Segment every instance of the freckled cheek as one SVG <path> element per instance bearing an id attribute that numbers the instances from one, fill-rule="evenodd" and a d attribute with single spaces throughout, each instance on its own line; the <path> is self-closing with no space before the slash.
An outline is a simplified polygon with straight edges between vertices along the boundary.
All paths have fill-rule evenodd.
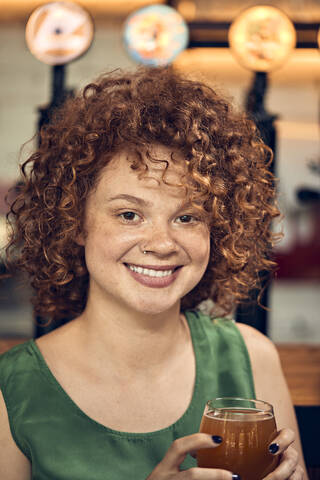
<path id="1" fill-rule="evenodd" d="M 204 234 L 201 235 L 185 236 L 183 242 L 184 247 L 185 251 L 187 251 L 193 262 L 204 269 L 205 269 L 208 263 L 210 254 L 210 243 L 209 234 Z"/>
<path id="2" fill-rule="evenodd" d="M 121 259 L 121 257 L 138 244 L 141 238 L 132 232 L 127 232 L 123 231 L 120 235 L 118 229 L 107 228 L 99 231 L 92 239 L 92 246 L 96 253 L 102 255 L 105 259 L 116 260 Z"/>

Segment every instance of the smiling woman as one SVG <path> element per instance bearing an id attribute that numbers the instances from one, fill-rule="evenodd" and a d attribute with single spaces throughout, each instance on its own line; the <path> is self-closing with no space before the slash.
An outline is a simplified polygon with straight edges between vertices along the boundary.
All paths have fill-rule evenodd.
<path id="1" fill-rule="evenodd" d="M 182 157 L 174 163 L 171 159 L 172 150 L 163 146 L 152 146 L 152 160 L 144 159 L 144 163 L 148 170 L 141 175 L 132 168 L 132 153 L 122 151 L 114 156 L 101 173 L 96 187 L 87 199 L 84 223 L 84 234 L 80 235 L 78 241 L 85 248 L 86 264 L 90 279 L 88 300 L 86 306 L 86 312 L 91 311 L 91 303 L 97 309 L 97 291 L 103 290 L 103 294 L 99 297 L 107 302 L 98 309 L 109 308 L 115 301 L 117 310 L 125 307 L 136 312 L 154 314 L 173 309 L 180 311 L 180 300 L 198 284 L 207 268 L 209 257 L 209 227 L 192 205 L 186 196 L 185 189 L 181 185 L 181 178 L 186 172 Z"/>
<path id="2" fill-rule="evenodd" d="M 258 397 L 273 404 L 280 429 L 267 454 L 281 457 L 279 465 L 267 478 L 299 480 L 303 474 L 303 462 L 298 432 L 291 402 L 275 349 L 269 340 L 251 328 L 236 324 L 226 316 L 256 283 L 260 269 L 275 268 L 268 255 L 277 237 L 270 229 L 272 219 L 280 215 L 275 203 L 274 178 L 267 169 L 272 153 L 262 142 L 253 123 L 235 110 L 211 88 L 168 67 L 149 69 L 141 67 L 135 72 L 116 71 L 104 75 L 57 111 L 50 124 L 42 129 L 40 146 L 22 166 L 23 180 L 19 196 L 12 204 L 9 219 L 12 231 L 7 250 L 7 267 L 24 270 L 29 274 L 35 294 L 33 301 L 36 312 L 51 321 L 67 317 L 70 321 L 46 335 L 13 348 L 0 357 L 0 445 L 0 477 L 12 480 L 81 480 L 110 478 L 119 480 L 240 479 L 232 464 L 228 470 L 199 468 L 192 456 L 197 449 L 218 447 L 221 437 L 197 433 L 205 403 L 211 398 L 222 396 Z M 196 308 L 204 299 L 212 299 L 226 315 L 213 321 Z"/>
<path id="3" fill-rule="evenodd" d="M 85 200 L 95 186 L 103 169 L 119 151 L 130 151 L 130 169 L 142 176 L 149 170 L 144 158 L 149 158 L 155 168 L 160 168 L 165 183 L 169 158 L 184 167 L 178 184 L 184 187 L 187 198 L 198 215 L 207 218 L 210 231 L 211 253 L 208 269 L 197 287 L 182 299 L 182 308 L 193 308 L 202 300 L 211 298 L 227 313 L 233 310 L 234 303 L 244 299 L 258 280 L 257 272 L 274 268 L 274 263 L 268 257 L 272 245 L 279 235 L 272 233 L 269 227 L 273 218 L 280 214 L 276 208 L 272 174 L 267 169 L 272 153 L 262 142 L 254 125 L 244 114 L 237 112 L 208 86 L 180 77 L 170 69 L 141 70 L 135 73 L 114 72 L 103 76 L 95 83 L 89 84 L 80 95 L 66 103 L 63 110 L 58 111 L 52 123 L 41 131 L 41 146 L 22 167 L 25 178 L 20 196 L 12 207 L 11 217 L 17 228 L 8 249 L 8 262 L 11 250 L 23 242 L 22 254 L 17 262 L 18 266 L 27 270 L 37 294 L 34 300 L 36 313 L 45 318 L 69 318 L 80 314 L 85 306 L 89 279 L 82 246 L 75 242 L 83 227 Z M 165 159 L 152 160 L 151 144 L 166 146 L 169 150 Z"/>

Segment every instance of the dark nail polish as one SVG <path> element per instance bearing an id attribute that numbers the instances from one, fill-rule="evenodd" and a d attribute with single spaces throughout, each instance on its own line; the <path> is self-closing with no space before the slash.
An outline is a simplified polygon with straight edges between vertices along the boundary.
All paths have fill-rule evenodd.
<path id="1" fill-rule="evenodd" d="M 276 443 L 274 443 L 270 445 L 269 448 L 269 452 L 273 454 L 277 453 L 279 449 L 279 445 Z"/>
<path id="2" fill-rule="evenodd" d="M 222 443 L 222 438 L 221 436 L 213 435 L 212 438 L 215 444 L 216 443 L 218 444 Z"/>
<path id="3" fill-rule="evenodd" d="M 239 475 L 235 474 L 232 475 L 232 480 L 241 480 L 241 477 Z"/>

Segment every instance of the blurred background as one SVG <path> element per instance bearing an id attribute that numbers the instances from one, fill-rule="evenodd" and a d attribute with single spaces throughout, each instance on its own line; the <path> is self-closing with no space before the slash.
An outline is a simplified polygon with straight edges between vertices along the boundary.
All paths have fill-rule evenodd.
<path id="1" fill-rule="evenodd" d="M 276 133 L 276 157 L 275 172 L 279 179 L 279 205 L 285 217 L 281 225 L 275 225 L 276 231 L 283 229 L 284 237 L 274 252 L 279 268 L 276 279 L 270 286 L 268 303 L 271 310 L 268 315 L 267 334 L 277 343 L 320 344 L 320 213 L 319 193 L 320 187 L 319 146 L 320 94 L 320 57 L 317 38 L 320 16 L 320 4 L 318 0 L 284 0 L 266 2 L 279 8 L 288 16 L 295 27 L 297 36 L 296 46 L 278 68 L 267 74 L 268 85 L 264 92 L 264 108 L 272 118 Z M 80 58 L 66 65 L 64 82 L 67 89 L 78 89 L 104 71 L 116 68 L 135 68 L 137 63 L 130 57 L 123 41 L 123 25 L 129 14 L 147 5 L 163 3 L 177 9 L 189 27 L 188 47 L 174 59 L 173 64 L 199 76 L 244 108 L 247 101 L 247 95 L 254 81 L 254 72 L 240 64 L 229 47 L 228 29 L 242 10 L 260 4 L 254 1 L 216 0 L 186 0 L 167 2 L 108 0 L 84 0 L 79 3 L 89 11 L 95 24 L 94 40 L 89 50 Z M 31 139 L 38 130 L 39 110 L 47 105 L 52 95 L 53 67 L 41 62 L 30 53 L 25 40 L 25 27 L 31 12 L 45 2 L 29 0 L 1 0 L 0 63 L 1 78 L 0 101 L 1 106 L 0 129 L 1 144 L 0 165 L 0 225 L 2 246 L 5 240 L 4 216 L 7 210 L 4 197 L 9 188 L 19 180 L 19 163 L 25 160 L 36 144 L 36 139 L 31 141 L 20 151 L 21 146 Z M 34 336 L 33 313 L 29 300 L 31 292 L 29 288 L 20 286 L 21 278 L 16 277 L 0 283 L 0 338 L 17 337 L 30 337 Z"/>

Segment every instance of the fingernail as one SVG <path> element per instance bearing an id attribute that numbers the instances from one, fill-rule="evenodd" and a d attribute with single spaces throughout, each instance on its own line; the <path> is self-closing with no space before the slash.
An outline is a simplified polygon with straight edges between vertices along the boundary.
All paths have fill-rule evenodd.
<path id="1" fill-rule="evenodd" d="M 239 475 L 235 474 L 232 475 L 232 480 L 241 480 L 241 477 Z"/>
<path id="2" fill-rule="evenodd" d="M 273 454 L 277 453 L 279 449 L 279 445 L 276 443 L 274 443 L 270 445 L 269 448 L 269 452 Z"/>
<path id="3" fill-rule="evenodd" d="M 214 435 L 213 434 L 212 439 L 214 442 L 215 443 L 219 444 L 222 443 L 222 437 L 220 436 Z"/>

